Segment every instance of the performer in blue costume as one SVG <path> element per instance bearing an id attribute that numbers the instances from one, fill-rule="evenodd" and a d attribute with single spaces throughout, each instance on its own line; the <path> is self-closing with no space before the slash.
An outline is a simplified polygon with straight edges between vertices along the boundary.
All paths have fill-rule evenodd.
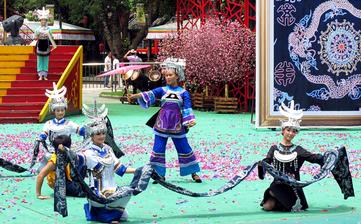
<path id="1" fill-rule="evenodd" d="M 155 138 L 153 149 L 150 160 L 150 164 L 154 167 L 158 174 L 164 178 L 166 173 L 165 158 L 165 153 L 167 141 L 169 137 L 172 138 L 174 144 L 177 150 L 181 176 L 192 175 L 193 180 L 198 183 L 202 182 L 200 177 L 196 173 L 200 171 L 199 165 L 186 137 L 186 133 L 188 129 L 196 124 L 195 117 L 192 110 L 191 103 L 191 98 L 188 91 L 179 86 L 179 82 L 184 81 L 185 77 L 184 73 L 185 65 L 185 60 L 169 58 L 162 65 L 162 72 L 166 80 L 166 86 L 157 88 L 150 91 L 134 94 L 128 94 L 128 100 L 137 99 L 140 105 L 144 108 L 148 108 L 156 102 L 156 99 L 160 99 L 161 103 L 161 108 L 158 113 L 153 116 L 146 124 L 154 128 Z"/>
<path id="2" fill-rule="evenodd" d="M 122 176 L 126 173 L 134 173 L 136 169 L 121 164 L 110 146 L 104 143 L 106 138 L 107 128 L 106 124 L 107 108 L 104 106 L 96 109 L 96 103 L 92 111 L 87 105 L 83 109 L 83 113 L 91 119 L 90 123 L 86 125 L 91 138 L 91 142 L 82 149 L 82 153 L 78 154 L 79 164 L 85 164 L 89 171 L 90 188 L 99 196 L 106 198 L 113 198 L 122 193 L 125 189 L 117 186 L 115 175 Z M 110 222 L 115 223 L 127 220 L 128 216 L 125 208 L 131 197 L 130 195 L 106 204 L 102 204 L 88 198 L 88 202 L 84 206 L 85 213 L 88 221 Z"/>
<path id="3" fill-rule="evenodd" d="M 55 117 L 45 123 L 42 133 L 39 135 L 38 139 L 41 141 L 46 141 L 46 139 L 49 139 L 50 145 L 49 151 L 44 156 L 43 161 L 38 170 L 39 172 L 36 182 L 36 195 L 38 199 L 47 199 L 51 197 L 41 195 L 41 190 L 44 178 L 47 177 L 49 187 L 54 188 L 55 180 L 56 177 L 55 172 L 56 163 L 57 157 L 56 159 L 57 144 L 54 145 L 54 139 L 59 136 L 68 136 L 70 140 L 71 134 L 77 134 L 84 137 L 86 133 L 85 127 L 81 127 L 75 123 L 64 118 L 67 107 L 67 100 L 65 96 L 67 90 L 65 86 L 59 89 L 57 89 L 56 83 L 53 83 L 53 90 L 46 90 L 45 95 L 51 99 L 50 106 L 50 110 L 54 113 Z M 67 194 L 73 196 L 85 196 L 80 192 L 73 192 L 69 186 L 67 189 Z M 70 169 L 69 164 L 66 170 L 66 175 L 71 184 Z"/>

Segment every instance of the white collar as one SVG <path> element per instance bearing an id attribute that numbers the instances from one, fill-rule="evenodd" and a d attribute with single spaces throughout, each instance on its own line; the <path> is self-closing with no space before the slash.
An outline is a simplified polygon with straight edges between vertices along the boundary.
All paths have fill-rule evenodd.
<path id="1" fill-rule="evenodd" d="M 58 124 L 58 125 L 61 124 L 65 123 L 65 118 L 63 118 L 59 120 L 56 118 L 54 118 L 53 121 L 53 123 Z"/>
<path id="2" fill-rule="evenodd" d="M 92 149 L 101 150 L 103 150 L 105 148 L 105 144 L 102 144 L 102 146 L 99 146 L 93 143 L 92 142 L 91 147 Z"/>

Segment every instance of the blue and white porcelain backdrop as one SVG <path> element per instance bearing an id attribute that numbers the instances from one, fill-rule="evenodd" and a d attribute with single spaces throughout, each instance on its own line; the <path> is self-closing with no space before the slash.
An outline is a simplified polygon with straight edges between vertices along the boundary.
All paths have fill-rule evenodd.
<path id="1" fill-rule="evenodd" d="M 286 105 L 292 100 L 296 101 L 297 109 L 304 109 L 306 115 L 333 114 L 358 115 L 361 107 L 361 67 L 360 63 L 361 57 L 360 45 L 361 25 L 361 0 L 333 0 L 327 1 L 317 0 L 274 0 L 273 22 L 274 26 L 273 37 L 273 88 L 271 88 L 273 99 L 271 113 L 279 110 L 279 106 L 283 101 Z"/>

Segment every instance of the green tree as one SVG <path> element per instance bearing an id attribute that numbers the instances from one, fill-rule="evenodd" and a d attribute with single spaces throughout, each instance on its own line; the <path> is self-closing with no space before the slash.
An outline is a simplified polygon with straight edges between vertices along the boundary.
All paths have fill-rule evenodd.
<path id="1" fill-rule="evenodd" d="M 15 8 L 20 14 L 24 15 L 30 10 L 43 7 L 47 4 L 54 4 L 56 13 L 57 14 L 56 19 L 59 19 L 59 13 L 61 16 L 63 22 L 68 22 L 77 25 L 84 15 L 88 15 L 92 17 L 90 27 L 104 39 L 111 50 L 119 55 L 123 55 L 128 48 L 136 48 L 146 35 L 148 27 L 159 17 L 164 17 L 169 18 L 175 15 L 176 4 L 176 0 L 14 0 L 11 4 L 12 8 Z M 145 8 L 146 24 L 135 31 L 130 32 L 128 26 L 130 15 L 135 12 L 137 3 L 143 3 Z"/>

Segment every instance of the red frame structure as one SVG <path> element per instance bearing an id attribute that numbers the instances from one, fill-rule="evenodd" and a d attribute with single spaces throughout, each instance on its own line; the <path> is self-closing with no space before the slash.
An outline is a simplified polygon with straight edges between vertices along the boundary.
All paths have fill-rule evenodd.
<path id="1" fill-rule="evenodd" d="M 198 28 L 204 24 L 207 18 L 217 16 L 225 23 L 236 20 L 243 24 L 254 32 L 255 32 L 256 20 L 256 9 L 255 0 L 177 0 L 177 22 L 178 30 Z M 250 106 L 250 102 L 255 99 L 255 71 L 250 71 L 245 74 L 244 79 L 233 83 L 228 83 L 230 96 L 238 98 L 239 106 L 241 111 L 249 111 L 254 109 Z M 212 89 L 216 88 L 213 93 L 221 94 L 225 86 L 220 86 L 218 87 L 211 87 Z"/>

